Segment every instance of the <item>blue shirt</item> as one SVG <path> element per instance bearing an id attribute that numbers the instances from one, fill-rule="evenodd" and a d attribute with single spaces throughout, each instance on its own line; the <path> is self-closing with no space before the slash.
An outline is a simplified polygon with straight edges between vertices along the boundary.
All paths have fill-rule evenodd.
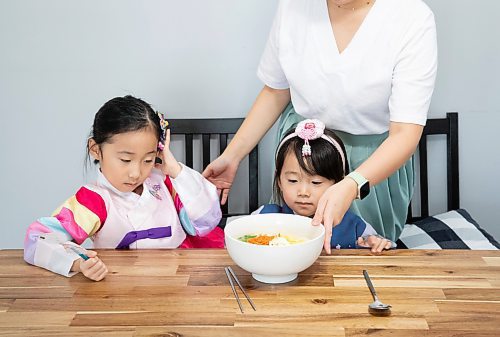
<path id="1" fill-rule="evenodd" d="M 367 223 L 359 216 L 349 211 L 347 211 L 342 220 L 337 226 L 333 227 L 332 236 L 330 244 L 331 248 L 357 248 L 356 242 L 359 237 L 370 235 L 375 235 L 377 234 L 371 225 Z M 258 209 L 255 214 L 275 213 L 294 214 L 293 210 L 286 205 L 281 206 L 276 204 L 267 204 Z"/>

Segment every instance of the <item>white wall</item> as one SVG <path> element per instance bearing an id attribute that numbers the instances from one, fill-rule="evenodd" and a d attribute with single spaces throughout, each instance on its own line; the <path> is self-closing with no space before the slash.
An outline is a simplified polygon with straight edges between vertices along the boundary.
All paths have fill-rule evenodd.
<path id="1" fill-rule="evenodd" d="M 443 0 L 426 0 L 435 13 L 438 32 L 439 60 L 438 77 L 431 107 L 430 117 L 442 117 L 446 111 L 457 111 L 459 115 L 459 146 L 461 207 L 469 211 L 479 224 L 500 241 L 500 181 L 497 177 L 500 171 L 500 149 L 498 138 L 500 119 L 500 36 L 500 22 L 497 14 L 500 10 L 500 2 L 493 0 L 480 0 L 480 6 L 471 6 L 470 1 L 460 0 L 449 1 Z M 444 186 L 446 178 L 434 176 L 434 186 Z M 441 158 L 434 157 L 437 163 Z"/>
<path id="2" fill-rule="evenodd" d="M 47 215 L 84 182 L 83 165 L 85 142 L 95 112 L 109 98 L 130 94 L 144 98 L 172 118 L 219 117 L 244 117 L 261 85 L 255 73 L 278 0 L 210 0 L 102 1 L 32 0 L 0 1 L 0 111 L 2 117 L 0 139 L 0 176 L 3 195 L 0 205 L 1 223 L 0 248 L 21 248 L 27 225 L 39 216 Z M 442 117 L 446 111 L 458 111 L 460 120 L 460 175 L 462 205 L 491 233 L 500 238 L 499 214 L 500 200 L 500 181 L 494 178 L 494 173 L 500 172 L 500 152 L 493 142 L 500 121 L 498 97 L 500 48 L 494 33 L 500 31 L 500 22 L 493 20 L 500 9 L 500 3 L 494 0 L 481 0 L 481 6 L 472 6 L 464 0 L 445 1 L 427 0 L 437 17 L 440 52 L 440 69 L 430 117 Z M 273 135 L 267 135 L 261 147 L 260 175 L 261 201 L 269 200 L 271 177 L 270 159 Z M 439 175 L 444 171 L 443 153 L 435 150 L 436 169 L 433 185 L 440 192 L 445 182 Z M 436 200 L 438 212 L 443 199 L 439 196 Z"/>

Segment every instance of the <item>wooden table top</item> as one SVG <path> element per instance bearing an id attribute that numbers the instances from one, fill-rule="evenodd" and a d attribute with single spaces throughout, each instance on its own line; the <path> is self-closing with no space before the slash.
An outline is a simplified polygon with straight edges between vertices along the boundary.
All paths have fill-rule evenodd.
<path id="1" fill-rule="evenodd" d="M 110 274 L 101 282 L 89 281 L 80 274 L 69 279 L 27 264 L 22 260 L 22 250 L 0 250 L 0 336 L 274 336 L 278 335 L 321 336 L 358 336 L 367 334 L 378 336 L 500 336 L 500 251 L 445 250 L 441 251 L 392 250 L 375 257 L 365 250 L 335 250 L 331 256 L 323 255 L 294 281 L 279 285 L 266 285 L 253 280 L 249 273 L 235 266 L 225 250 L 146 250 L 130 251 L 100 250 L 99 254 L 110 270 Z M 362 269 L 367 269 L 381 300 L 392 305 L 392 315 L 388 317 L 376 317 L 369 314 L 367 308 L 372 299 L 362 274 Z M 255 303 L 258 311 L 253 311 L 241 293 L 244 314 L 240 312 L 224 271 L 224 266 L 231 266 Z"/>

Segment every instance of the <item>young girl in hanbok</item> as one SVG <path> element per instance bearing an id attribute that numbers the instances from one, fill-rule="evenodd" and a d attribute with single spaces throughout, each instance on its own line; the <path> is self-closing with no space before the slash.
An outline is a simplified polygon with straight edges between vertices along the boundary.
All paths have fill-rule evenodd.
<path id="1" fill-rule="evenodd" d="M 81 271 L 87 278 L 98 281 L 104 278 L 109 270 L 94 251 L 84 249 L 80 246 L 88 237 L 95 248 L 138 249 L 150 248 L 207 247 L 223 248 L 224 244 L 223 231 L 217 226 L 221 217 L 218 194 L 215 187 L 197 172 L 178 162 L 169 149 L 170 131 L 163 115 L 154 111 L 147 102 L 131 96 L 113 98 L 102 106 L 95 116 L 91 134 L 87 143 L 87 155 L 92 158 L 97 167 L 97 178 L 95 182 L 83 186 L 60 206 L 50 217 L 42 217 L 30 225 L 27 231 L 24 244 L 24 258 L 27 262 L 65 276 L 71 276 Z"/>

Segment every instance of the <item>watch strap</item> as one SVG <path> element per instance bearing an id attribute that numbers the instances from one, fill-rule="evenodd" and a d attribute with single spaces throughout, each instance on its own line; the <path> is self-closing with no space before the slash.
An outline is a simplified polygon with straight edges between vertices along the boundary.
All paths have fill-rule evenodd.
<path id="1" fill-rule="evenodd" d="M 357 199 L 361 199 L 361 188 L 370 182 L 362 175 L 358 172 L 354 171 L 353 171 L 347 175 L 347 176 L 356 182 L 358 189 Z"/>

